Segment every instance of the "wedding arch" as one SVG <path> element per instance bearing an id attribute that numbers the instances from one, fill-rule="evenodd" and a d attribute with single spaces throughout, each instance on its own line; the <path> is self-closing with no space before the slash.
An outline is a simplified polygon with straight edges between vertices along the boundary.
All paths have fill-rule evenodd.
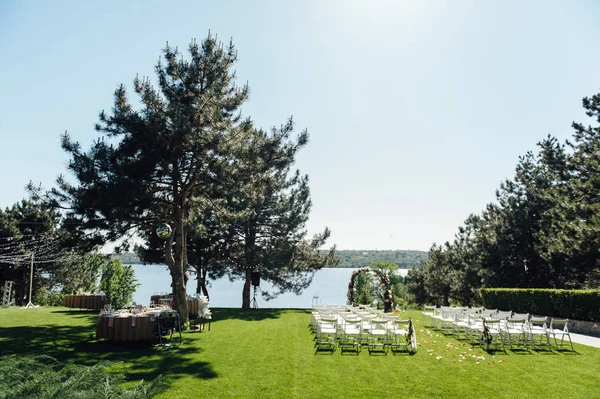
<path id="1" fill-rule="evenodd" d="M 383 293 L 384 305 L 384 312 L 390 312 L 394 310 L 393 295 L 390 287 L 390 283 L 388 275 L 386 273 L 379 270 L 368 267 L 362 268 L 353 271 L 348 287 L 347 297 L 350 305 L 355 303 L 356 288 L 355 287 L 356 280 L 359 274 L 364 273 L 372 273 L 376 275 L 379 279 Z"/>

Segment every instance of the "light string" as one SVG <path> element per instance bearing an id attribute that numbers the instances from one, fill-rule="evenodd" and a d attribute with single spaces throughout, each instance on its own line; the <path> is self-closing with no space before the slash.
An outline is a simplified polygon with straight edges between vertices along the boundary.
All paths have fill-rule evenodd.
<path id="1" fill-rule="evenodd" d="M 19 265 L 29 263 L 33 260 L 33 264 L 42 264 L 64 262 L 79 260 L 82 256 L 61 248 L 60 242 L 57 237 L 46 235 L 36 235 L 31 234 L 18 237 L 2 237 L 8 243 L 0 244 L 0 263 Z"/>

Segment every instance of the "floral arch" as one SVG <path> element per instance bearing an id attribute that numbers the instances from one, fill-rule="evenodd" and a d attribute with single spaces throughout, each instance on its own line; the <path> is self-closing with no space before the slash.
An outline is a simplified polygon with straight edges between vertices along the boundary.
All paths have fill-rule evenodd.
<path id="1" fill-rule="evenodd" d="M 394 305 L 392 291 L 391 293 L 389 278 L 386 273 L 379 270 L 368 267 L 362 268 L 353 271 L 350 281 L 348 285 L 348 289 L 347 296 L 349 304 L 353 304 L 356 292 L 355 284 L 357 276 L 361 273 L 368 273 L 370 272 L 376 275 L 379 279 L 383 290 L 384 306 L 384 311 L 389 312 L 393 311 Z"/>

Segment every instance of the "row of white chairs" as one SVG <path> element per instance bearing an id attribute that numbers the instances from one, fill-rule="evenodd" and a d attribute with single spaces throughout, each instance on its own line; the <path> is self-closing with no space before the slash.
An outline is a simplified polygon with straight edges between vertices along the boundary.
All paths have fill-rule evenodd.
<path id="1" fill-rule="evenodd" d="M 404 348 L 408 350 L 412 349 L 409 334 L 410 320 L 403 320 L 398 316 L 386 314 L 374 308 L 363 306 L 359 307 L 345 306 L 326 306 L 317 308 L 313 308 L 311 324 L 316 335 L 316 349 L 329 349 L 334 351 L 338 345 L 342 351 L 355 351 L 359 353 L 363 346 L 367 346 L 370 353 L 376 351 L 387 353 L 389 349 L 395 351 Z"/>
<path id="2" fill-rule="evenodd" d="M 438 329 L 445 333 L 451 333 L 458 339 L 463 338 L 472 343 L 481 342 L 485 338 L 488 345 L 502 346 L 503 351 L 507 344 L 512 350 L 514 346 L 522 346 L 527 348 L 530 343 L 535 350 L 538 345 L 550 348 L 550 338 L 553 338 L 556 349 L 564 348 L 566 336 L 572 351 L 573 347 L 568 327 L 568 319 L 551 318 L 549 322 L 546 316 L 539 317 L 528 314 L 522 314 L 494 309 L 476 308 L 442 307 L 426 306 L 423 313 L 423 321 L 424 325 Z M 487 328 L 487 336 L 483 337 L 484 323 Z M 560 348 L 558 342 L 557 337 L 560 337 Z"/>

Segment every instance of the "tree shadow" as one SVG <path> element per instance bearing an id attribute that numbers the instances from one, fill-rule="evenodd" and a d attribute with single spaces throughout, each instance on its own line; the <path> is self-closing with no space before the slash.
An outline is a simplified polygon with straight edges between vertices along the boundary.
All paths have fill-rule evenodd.
<path id="1" fill-rule="evenodd" d="M 69 309 L 65 310 L 52 310 L 51 313 L 63 314 L 68 315 L 76 316 L 77 315 L 93 315 L 97 316 L 101 311 L 101 310 L 79 309 Z"/>
<path id="2" fill-rule="evenodd" d="M 72 311 L 54 310 L 50 313 L 62 314 L 61 315 L 69 316 L 69 318 L 84 320 L 88 320 L 92 324 L 96 324 L 98 316 L 100 312 L 96 310 L 92 311 L 88 310 L 78 311 L 76 310 Z"/>
<path id="3" fill-rule="evenodd" d="M 283 309 L 265 308 L 267 309 L 249 309 L 227 308 L 212 308 L 212 322 L 214 323 L 220 320 L 234 319 L 248 321 L 259 321 L 267 319 L 276 319 L 281 316 Z"/>
<path id="4" fill-rule="evenodd" d="M 110 373 L 123 374 L 127 381 L 150 380 L 162 374 L 167 382 L 190 375 L 200 379 L 218 378 L 218 375 L 209 362 L 203 360 L 202 350 L 197 343 L 202 335 L 184 331 L 183 345 L 170 350 L 165 350 L 161 347 L 153 347 L 149 341 L 129 342 L 115 342 L 96 339 L 96 330 L 98 311 L 61 309 L 52 311 L 72 319 L 73 323 L 4 327 L 0 329 L 0 355 L 10 354 L 37 355 L 42 354 L 53 358 L 62 363 L 70 363 L 87 366 L 91 366 L 101 362 L 117 362 L 108 369 Z M 280 318 L 284 309 L 253 309 L 213 308 L 213 324 L 223 320 L 233 319 L 247 321 L 257 321 Z M 308 314 L 309 310 L 295 310 Z"/>
<path id="5" fill-rule="evenodd" d="M 153 347 L 150 341 L 116 342 L 95 339 L 95 323 L 96 315 L 92 315 L 91 323 L 77 326 L 52 325 L 21 327 L 9 327 L 0 329 L 0 341 L 2 348 L 0 355 L 18 354 L 27 355 L 44 355 L 49 356 L 62 363 L 70 363 L 87 366 L 92 366 L 101 362 L 117 362 L 109 369 L 109 373 L 124 374 L 126 381 L 151 380 L 160 375 L 164 375 L 165 381 L 169 382 L 185 376 L 193 376 L 200 379 L 209 379 L 218 377 L 210 363 L 202 360 L 201 355 L 202 349 L 194 345 L 195 337 L 185 332 L 183 345 L 166 351 L 161 347 Z M 121 361 L 127 366 L 119 366 Z"/>

